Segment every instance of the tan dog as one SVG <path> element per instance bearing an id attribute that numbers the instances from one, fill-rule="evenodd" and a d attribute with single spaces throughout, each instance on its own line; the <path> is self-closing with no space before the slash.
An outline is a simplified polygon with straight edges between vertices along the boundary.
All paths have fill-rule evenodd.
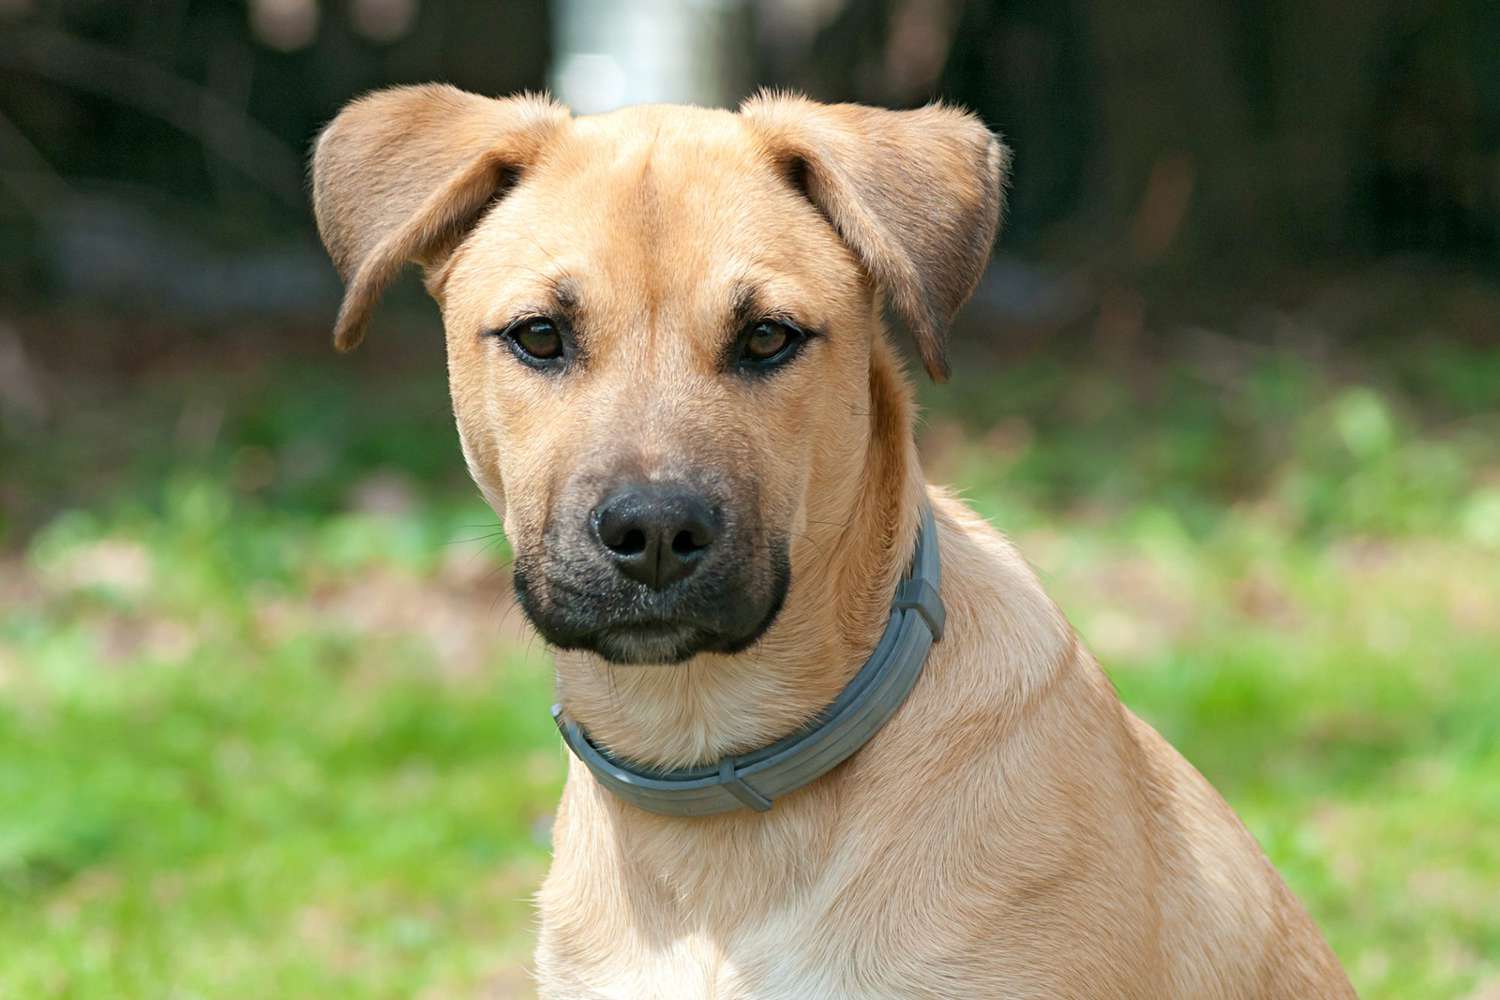
<path id="1" fill-rule="evenodd" d="M 913 445 L 911 395 L 881 321 L 883 301 L 912 329 L 929 373 L 945 376 L 943 329 L 979 279 L 995 233 L 1008 153 L 974 117 L 943 106 L 899 113 L 770 94 L 732 112 L 656 106 L 579 119 L 541 97 L 495 100 L 432 85 L 383 91 L 352 103 L 319 138 L 313 167 L 317 222 L 348 287 L 335 338 L 342 349 L 358 343 L 378 294 L 408 261 L 420 262 L 444 317 L 454 409 L 468 466 L 514 544 L 517 588 L 530 619 L 553 646 L 564 712 L 619 758 L 661 768 L 714 762 L 792 734 L 836 698 L 872 652 L 911 554 L 923 504 L 935 507 L 948 625 L 904 705 L 854 757 L 772 807 L 696 818 L 648 813 L 613 796 L 575 759 L 556 821 L 554 863 L 540 895 L 539 979 L 544 997 L 885 998 L 1322 998 L 1354 995 L 1332 953 L 1234 814 L 1192 767 L 1127 710 L 1011 544 L 949 495 L 925 484 Z"/>

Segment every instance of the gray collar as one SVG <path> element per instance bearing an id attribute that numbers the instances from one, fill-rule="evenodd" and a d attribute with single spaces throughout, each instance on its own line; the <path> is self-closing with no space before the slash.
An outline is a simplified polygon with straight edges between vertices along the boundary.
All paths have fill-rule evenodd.
<path id="1" fill-rule="evenodd" d="M 838 697 L 802 730 L 764 748 L 719 760 L 718 764 L 662 771 L 631 763 L 595 745 L 577 722 L 565 718 L 561 705 L 554 705 L 551 712 L 569 749 L 588 767 L 597 781 L 618 797 L 645 810 L 664 815 L 697 816 L 726 812 L 745 806 L 758 811 L 770 810 L 774 800 L 814 781 L 858 751 L 883 727 L 905 700 L 921 672 L 930 647 L 942 637 L 945 613 L 939 591 L 940 565 L 935 523 L 930 507 L 924 503 L 912 562 L 895 592 L 890 619 L 873 653 Z"/>

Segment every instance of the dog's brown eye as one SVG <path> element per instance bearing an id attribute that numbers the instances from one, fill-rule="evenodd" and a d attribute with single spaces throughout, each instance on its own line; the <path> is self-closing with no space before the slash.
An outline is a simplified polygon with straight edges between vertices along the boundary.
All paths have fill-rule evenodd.
<path id="1" fill-rule="evenodd" d="M 741 337 L 739 349 L 739 365 L 750 369 L 763 370 L 775 367 L 792 358 L 807 337 L 800 329 L 788 323 L 774 320 L 762 320 L 747 328 Z"/>
<path id="2" fill-rule="evenodd" d="M 770 322 L 762 322 L 753 327 L 746 340 L 744 351 L 745 355 L 752 360 L 763 361 L 773 357 L 787 347 L 793 337 L 790 329 L 783 324 Z"/>
<path id="3" fill-rule="evenodd" d="M 554 322 L 544 318 L 533 318 L 517 324 L 506 331 L 506 336 L 526 361 L 551 361 L 561 357 L 564 350 L 562 337 Z"/>

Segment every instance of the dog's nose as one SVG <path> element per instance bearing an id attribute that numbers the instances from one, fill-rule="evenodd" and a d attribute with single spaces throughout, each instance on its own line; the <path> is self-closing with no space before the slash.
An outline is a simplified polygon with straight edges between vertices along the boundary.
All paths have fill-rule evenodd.
<path id="1" fill-rule="evenodd" d="M 594 534 L 620 572 L 654 590 L 661 590 L 691 574 L 719 535 L 719 520 L 714 509 L 702 496 L 673 484 L 640 484 L 619 489 L 593 510 L 591 520 Z"/>

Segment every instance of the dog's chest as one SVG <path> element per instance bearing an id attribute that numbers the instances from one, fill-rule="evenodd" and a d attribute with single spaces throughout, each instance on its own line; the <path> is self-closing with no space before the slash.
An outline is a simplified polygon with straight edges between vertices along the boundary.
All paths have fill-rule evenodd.
<path id="1" fill-rule="evenodd" d="M 647 998 L 694 1000 L 859 1000 L 902 995 L 901 991 L 878 988 L 852 991 L 847 983 L 858 980 L 837 949 L 830 952 L 827 938 L 793 913 L 773 916 L 759 926 L 743 928 L 728 941 L 717 935 L 690 933 L 667 940 L 651 941 L 632 936 L 595 953 L 586 967 L 550 954 L 545 942 L 538 956 L 541 997 L 577 1000 L 643 1000 Z"/>

